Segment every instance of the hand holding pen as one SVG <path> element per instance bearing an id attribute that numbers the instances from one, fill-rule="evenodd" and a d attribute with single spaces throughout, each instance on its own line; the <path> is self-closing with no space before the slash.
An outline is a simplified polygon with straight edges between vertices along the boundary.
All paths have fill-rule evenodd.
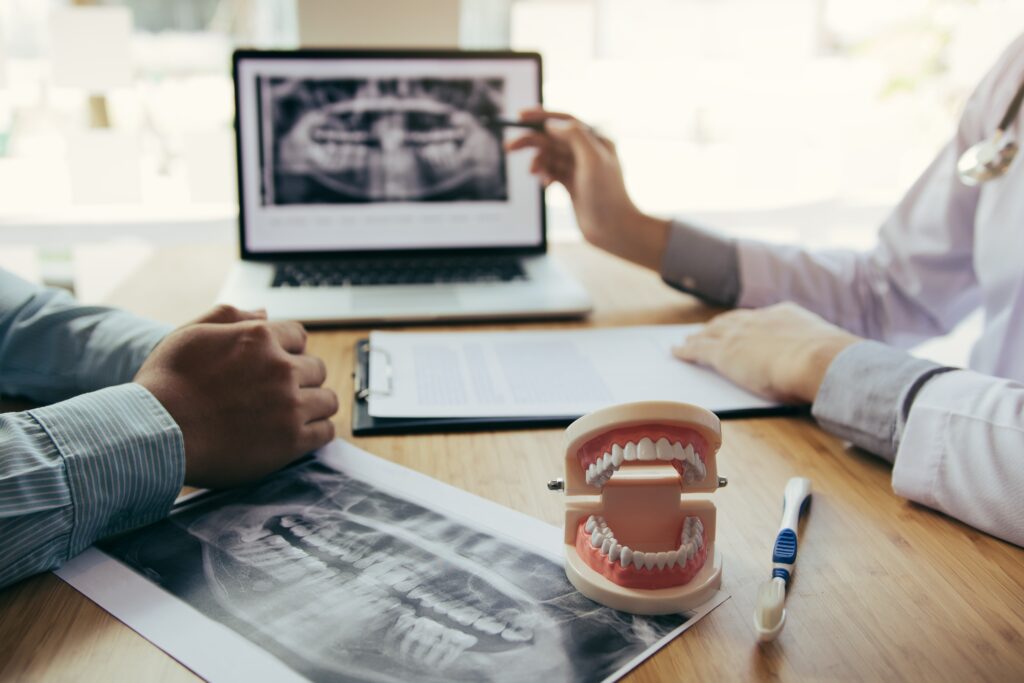
<path id="1" fill-rule="evenodd" d="M 658 269 L 667 237 L 668 221 L 650 217 L 639 210 L 628 195 L 614 143 L 571 115 L 537 108 L 524 110 L 515 126 L 531 129 L 505 144 L 509 152 L 528 149 L 537 151 L 530 166 L 530 172 L 540 178 L 545 187 L 553 183 L 561 183 L 569 192 L 580 229 L 588 241 L 619 256 L 653 269 Z M 499 123 L 495 119 L 495 124 L 504 127 L 512 122 Z"/>

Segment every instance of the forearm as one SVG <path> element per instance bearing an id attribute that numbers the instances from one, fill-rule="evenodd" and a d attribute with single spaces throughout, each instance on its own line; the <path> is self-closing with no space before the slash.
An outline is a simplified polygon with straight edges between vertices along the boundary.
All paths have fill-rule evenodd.
<path id="1" fill-rule="evenodd" d="M 893 462 L 893 488 L 897 494 L 949 514 L 975 527 L 1019 545 L 1024 545 L 1024 416 L 1024 387 L 1010 381 L 940 366 L 870 341 L 848 347 L 831 363 L 813 406 L 813 415 L 825 429 Z"/>
<path id="2" fill-rule="evenodd" d="M 31 411 L 0 416 L 0 588 L 26 576 L 56 567 L 102 537 L 152 522 L 166 515 L 184 480 L 183 436 L 174 421 L 148 391 L 136 384 L 124 384 Z"/>
<path id="3" fill-rule="evenodd" d="M 41 402 L 52 402 L 78 394 L 131 381 L 136 371 L 155 346 L 169 332 L 169 327 L 139 318 L 126 312 L 101 307 L 80 305 L 64 292 L 37 287 L 0 270 L 0 394 L 22 396 Z"/>
<path id="4" fill-rule="evenodd" d="M 649 216 L 630 207 L 629 211 L 624 211 L 622 216 L 616 219 L 617 229 L 604 233 L 600 236 L 588 236 L 588 240 L 600 248 L 639 265 L 657 271 L 661 264 L 670 230 L 671 222 L 667 220 Z"/>

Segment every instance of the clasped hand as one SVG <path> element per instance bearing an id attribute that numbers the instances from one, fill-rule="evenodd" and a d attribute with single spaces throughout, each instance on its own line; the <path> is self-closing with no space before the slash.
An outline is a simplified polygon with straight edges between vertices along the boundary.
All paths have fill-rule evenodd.
<path id="1" fill-rule="evenodd" d="M 329 418 L 339 409 L 336 393 L 322 386 L 327 375 L 323 361 L 305 352 L 307 336 L 303 326 L 294 322 L 268 322 L 264 312 L 243 312 L 229 306 L 220 306 L 192 323 L 175 330 L 156 346 L 133 380 L 148 389 L 179 425 L 184 438 L 187 484 L 202 487 L 225 487 L 256 480 L 332 440 L 335 428 Z"/>

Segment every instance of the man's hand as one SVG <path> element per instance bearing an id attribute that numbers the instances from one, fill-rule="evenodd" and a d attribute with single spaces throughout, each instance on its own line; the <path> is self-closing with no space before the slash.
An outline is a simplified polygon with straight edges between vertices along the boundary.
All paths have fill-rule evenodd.
<path id="1" fill-rule="evenodd" d="M 814 401 L 829 365 L 839 352 L 860 339 L 795 304 L 784 303 L 758 310 L 736 310 L 721 314 L 708 323 L 702 331 L 687 338 L 682 345 L 673 349 L 674 355 L 684 360 L 711 367 L 737 384 L 769 398 L 793 403 L 810 403 Z"/>
<path id="2" fill-rule="evenodd" d="M 201 318 L 174 331 L 158 344 L 133 379 L 157 398 L 181 428 L 184 438 L 187 484 L 202 487 L 226 487 L 255 480 L 332 440 L 335 430 L 329 419 L 338 409 L 338 400 L 334 392 L 321 386 L 327 374 L 322 360 L 305 353 L 306 331 L 295 322 L 266 322 L 264 313 L 247 313 L 222 305 Z"/>
<path id="3" fill-rule="evenodd" d="M 531 172 L 540 177 L 545 186 L 555 181 L 563 184 L 571 196 L 578 224 L 586 239 L 600 248 L 655 270 L 659 269 L 667 238 L 668 222 L 642 214 L 627 193 L 620 163 L 613 143 L 570 115 L 538 109 L 523 110 L 520 117 L 523 122 L 546 122 L 545 132 L 530 132 L 508 143 L 505 147 L 510 151 L 529 148 L 538 150 L 531 166 Z"/>

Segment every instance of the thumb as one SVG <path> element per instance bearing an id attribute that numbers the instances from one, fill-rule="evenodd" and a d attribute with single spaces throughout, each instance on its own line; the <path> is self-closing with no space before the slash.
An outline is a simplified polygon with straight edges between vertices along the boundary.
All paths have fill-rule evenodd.
<path id="1" fill-rule="evenodd" d="M 249 320 L 258 320 L 267 318 L 267 314 L 265 310 L 261 309 L 250 311 L 245 311 L 226 304 L 220 304 L 198 318 L 193 322 L 198 323 L 229 324 Z"/>
<path id="2" fill-rule="evenodd" d="M 599 152 L 598 141 L 586 125 L 577 120 L 548 119 L 545 123 L 545 132 L 553 138 L 567 144 L 570 148 L 574 157 L 591 157 Z"/>
<path id="3" fill-rule="evenodd" d="M 689 362 L 696 362 L 698 358 L 694 348 L 691 344 L 685 342 L 677 346 L 673 346 L 671 350 L 673 356 L 681 360 Z"/>

